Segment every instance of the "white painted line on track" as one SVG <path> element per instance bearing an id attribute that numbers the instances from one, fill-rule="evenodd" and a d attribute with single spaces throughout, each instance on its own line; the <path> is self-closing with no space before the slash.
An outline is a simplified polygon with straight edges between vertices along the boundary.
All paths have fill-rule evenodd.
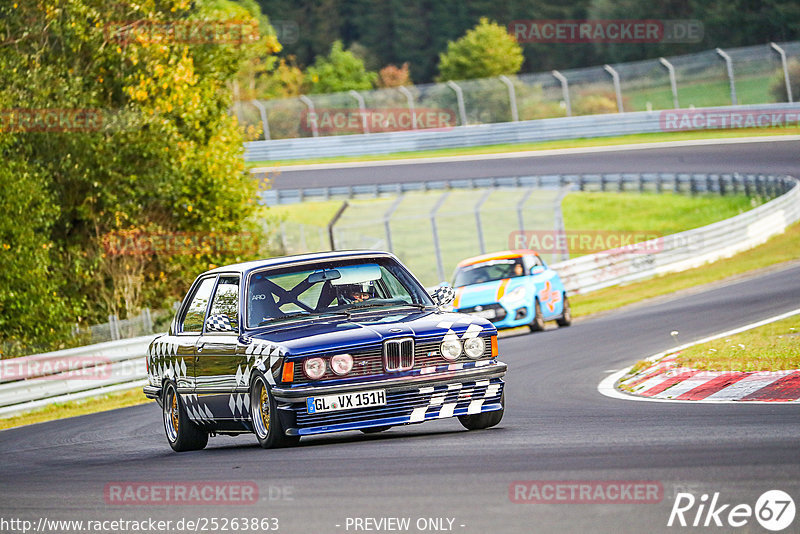
<path id="1" fill-rule="evenodd" d="M 295 171 L 339 169 L 362 167 L 371 167 L 472 161 L 538 157 L 559 155 L 582 154 L 679 147 L 719 145 L 789 141 L 800 141 L 800 135 L 779 135 L 777 136 L 768 136 L 710 139 L 701 139 L 628 144 L 602 146 L 504 152 L 500 153 L 474 154 L 455 156 L 447 156 L 393 159 L 389 160 L 362 161 L 309 164 L 292 164 L 258 167 L 250 169 L 250 173 L 263 173 L 279 171 L 283 174 Z"/>
<path id="2" fill-rule="evenodd" d="M 692 404 L 713 403 L 757 404 L 784 405 L 797 406 L 797 402 L 749 401 L 744 402 L 725 398 L 711 398 L 725 390 L 735 386 L 734 384 L 702 400 L 683 400 L 636 396 L 619 391 L 615 388 L 615 384 L 631 370 L 632 365 L 604 378 L 598 385 L 597 389 L 600 394 L 611 398 L 634 401 L 657 402 L 686 403 Z M 681 345 L 669 350 L 658 353 L 647 358 L 644 360 L 652 362 L 695 345 L 704 343 L 736 334 L 800 314 L 800 308 L 788 312 L 701 339 Z M 755 389 L 760 389 L 763 385 Z"/>

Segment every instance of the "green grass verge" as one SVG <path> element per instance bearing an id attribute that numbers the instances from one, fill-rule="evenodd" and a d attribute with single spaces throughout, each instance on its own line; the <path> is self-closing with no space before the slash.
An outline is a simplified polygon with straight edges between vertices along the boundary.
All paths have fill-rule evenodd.
<path id="1" fill-rule="evenodd" d="M 133 389 L 80 400 L 58 403 L 17 415 L 0 419 L 0 430 L 48 421 L 89 414 L 142 404 L 153 401 L 146 398 L 142 392 L 142 388 Z"/>
<path id="2" fill-rule="evenodd" d="M 577 295 L 570 298 L 573 315 L 577 317 L 614 309 L 650 298 L 666 295 L 681 290 L 708 283 L 719 281 L 751 271 L 792 260 L 800 259 L 800 223 L 795 223 L 782 234 L 773 237 L 764 244 L 726 259 L 686 271 L 669 274 L 627 285 L 603 289 L 584 295 Z"/>
<path id="3" fill-rule="evenodd" d="M 691 196 L 671 194 L 641 193 L 584 193 L 569 193 L 562 202 L 562 211 L 567 231 L 649 232 L 658 235 L 667 235 L 702 226 L 732 217 L 759 205 L 760 201 L 742 195 L 721 197 L 717 196 Z"/>
<path id="4" fill-rule="evenodd" d="M 511 152 L 593 147 L 675 141 L 711 139 L 722 139 L 746 137 L 760 137 L 782 135 L 800 135 L 800 128 L 784 128 L 756 129 L 712 130 L 635 134 L 621 136 L 550 141 L 530 143 L 489 145 L 476 147 L 452 148 L 431 150 L 355 156 L 342 156 L 288 160 L 269 160 L 246 163 L 248 168 L 267 166 L 287 167 L 293 165 L 325 163 L 377 161 L 485 154 L 494 154 Z"/>
<path id="5" fill-rule="evenodd" d="M 677 363 L 681 366 L 710 371 L 768 371 L 800 369 L 800 314 L 772 323 L 725 338 L 693 346 L 678 354 Z"/>

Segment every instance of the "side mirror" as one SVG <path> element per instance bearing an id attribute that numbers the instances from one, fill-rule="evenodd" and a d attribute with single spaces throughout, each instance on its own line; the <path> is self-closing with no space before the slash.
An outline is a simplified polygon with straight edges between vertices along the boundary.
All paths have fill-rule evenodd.
<path id="1" fill-rule="evenodd" d="M 445 306 L 453 302 L 455 298 L 455 290 L 448 285 L 442 285 L 435 289 L 430 294 L 435 304 L 440 307 Z"/>
<path id="2" fill-rule="evenodd" d="M 208 316 L 205 322 L 205 328 L 206 332 L 237 332 L 237 327 L 231 323 L 228 317 L 223 314 L 213 314 Z"/>
<path id="3" fill-rule="evenodd" d="M 545 267 L 540 265 L 539 265 L 532 267 L 530 272 L 532 276 L 533 275 L 540 274 L 545 272 Z"/>

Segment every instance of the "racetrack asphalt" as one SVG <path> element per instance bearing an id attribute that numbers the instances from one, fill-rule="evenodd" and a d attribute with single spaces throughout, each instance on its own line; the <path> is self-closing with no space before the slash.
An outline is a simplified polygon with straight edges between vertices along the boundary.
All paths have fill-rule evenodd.
<path id="1" fill-rule="evenodd" d="M 774 138 L 766 142 L 738 143 L 728 140 L 723 144 L 703 144 L 695 146 L 677 146 L 653 148 L 636 147 L 615 149 L 603 148 L 596 152 L 570 152 L 548 155 L 532 153 L 529 157 L 516 155 L 505 158 L 494 155 L 487 159 L 476 159 L 430 162 L 418 159 L 413 162 L 393 164 L 388 162 L 362 163 L 355 167 L 315 169 L 300 168 L 295 170 L 290 166 L 283 166 L 271 182 L 273 189 L 296 189 L 332 186 L 363 185 L 527 175 L 664 172 L 682 172 L 713 173 L 732 172 L 800 175 L 800 140 L 782 140 Z"/>
<path id="2" fill-rule="evenodd" d="M 500 358 L 509 364 L 505 416 L 498 428 L 467 432 L 454 420 L 441 420 L 369 436 L 354 432 L 303 439 L 296 449 L 261 450 L 251 435 L 212 438 L 206 451 L 173 454 L 164 437 L 160 411 L 155 403 L 0 432 L 0 518 L 124 519 L 223 517 L 279 517 L 281 532 L 316 533 L 356 532 L 346 518 L 410 517 L 412 533 L 418 518 L 453 518 L 453 531 L 466 533 L 597 532 L 621 533 L 695 531 L 667 524 L 676 492 L 687 491 L 697 496 L 719 492 L 720 503 L 753 505 L 765 490 L 780 489 L 800 499 L 800 406 L 677 404 L 634 402 L 604 397 L 595 388 L 604 376 L 641 358 L 675 346 L 670 331 L 677 330 L 683 343 L 795 308 L 800 298 L 800 266 L 792 266 L 691 294 L 632 307 L 538 334 L 505 336 L 500 341 Z M 255 481 L 259 487 L 260 502 L 252 505 L 156 506 L 114 506 L 104 503 L 105 484 L 131 481 Z M 584 480 L 655 481 L 663 487 L 661 502 L 650 504 L 515 504 L 509 500 L 509 485 L 518 480 Z M 752 517 L 742 532 L 763 532 Z M 797 532 L 797 518 L 788 532 Z M 289 490 L 291 499 L 278 497 Z"/>

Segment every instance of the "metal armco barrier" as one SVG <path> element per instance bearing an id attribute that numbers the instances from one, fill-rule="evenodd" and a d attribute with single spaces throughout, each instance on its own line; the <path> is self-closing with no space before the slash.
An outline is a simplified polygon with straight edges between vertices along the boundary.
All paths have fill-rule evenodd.
<path id="1" fill-rule="evenodd" d="M 544 141 L 673 131 L 665 120 L 671 114 L 728 113 L 761 110 L 775 112 L 800 110 L 797 104 L 780 103 L 772 104 L 730 106 L 689 110 L 672 110 L 633 112 L 620 114 L 592 115 L 462 126 L 443 131 L 411 130 L 407 131 L 320 137 L 281 139 L 245 143 L 245 160 L 249 162 L 300 159 L 311 159 L 336 156 L 356 156 L 504 144 L 527 143 Z M 692 125 L 689 129 L 703 129 Z"/>
<path id="2" fill-rule="evenodd" d="M 563 176 L 552 183 L 571 183 L 575 189 L 612 191 L 631 190 L 741 192 L 755 193 L 767 196 L 780 195 L 765 204 L 729 219 L 645 243 L 653 252 L 614 250 L 584 256 L 552 265 L 560 274 L 568 290 L 574 295 L 670 272 L 685 270 L 738 253 L 758 245 L 800 219 L 800 182 L 794 178 L 762 175 L 626 174 L 627 175 Z M 144 355 L 153 336 L 144 336 L 37 355 L 0 360 L 0 417 L 53 403 L 92 396 L 112 391 L 144 386 L 147 382 Z"/>
<path id="3" fill-rule="evenodd" d="M 39 407 L 55 402 L 74 400 L 107 392 L 146 385 L 146 373 L 144 355 L 154 335 L 146 336 L 102 343 L 30 356 L 0 360 L 0 416 L 7 415 Z"/>

